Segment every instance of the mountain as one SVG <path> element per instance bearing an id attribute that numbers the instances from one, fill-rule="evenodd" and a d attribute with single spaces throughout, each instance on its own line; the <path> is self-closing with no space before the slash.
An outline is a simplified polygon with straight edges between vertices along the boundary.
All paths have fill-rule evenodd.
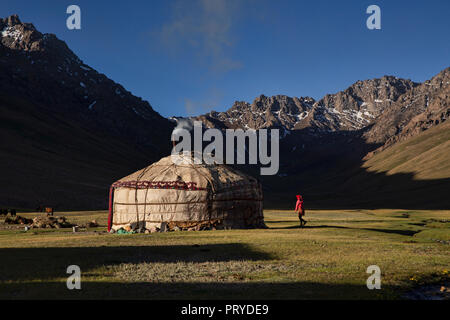
<path id="1" fill-rule="evenodd" d="M 401 79 L 391 76 L 384 76 L 384 78 L 358 81 L 345 90 L 334 94 L 328 94 L 316 103 L 310 116 L 305 119 L 303 127 L 310 125 L 330 131 L 352 131 L 361 129 L 375 122 L 378 117 L 395 102 L 401 95 L 418 85 L 410 80 Z"/>
<path id="2" fill-rule="evenodd" d="M 109 185 L 117 179 L 158 159 L 170 151 L 170 136 L 173 123 L 155 112 L 149 103 L 133 95 L 120 85 L 82 62 L 68 47 L 65 43 L 51 34 L 41 34 L 31 23 L 23 23 L 14 15 L 0 21 L 0 110 L 1 132 L 0 161 L 1 169 L 0 182 L 3 187 L 0 199 L 0 205 L 28 208 L 34 208 L 40 204 L 58 207 L 56 208 L 97 209 L 106 207 Z"/>
<path id="3" fill-rule="evenodd" d="M 379 117 L 374 125 L 364 133 L 364 136 L 369 143 L 373 143 L 384 144 L 377 151 L 383 150 L 399 141 L 402 141 L 416 135 L 421 132 L 439 124 L 447 120 L 450 115 L 450 109 L 449 105 L 450 97 L 450 68 L 447 68 L 431 79 L 408 91 Z"/>
<path id="4" fill-rule="evenodd" d="M 450 200 L 448 196 L 448 190 L 450 190 L 450 121 L 445 121 L 393 144 L 380 150 L 367 160 L 362 163 L 361 168 L 342 188 L 355 198 L 364 199 L 369 206 L 376 207 L 438 209 L 450 209 Z M 355 186 L 359 187 L 359 197 L 357 196 L 358 192 L 354 192 Z M 373 193 L 374 197 L 366 196 Z"/>
<path id="5" fill-rule="evenodd" d="M 162 151 L 159 141 L 170 133 L 170 122 L 154 111 L 148 102 L 134 96 L 120 85 L 109 79 L 82 62 L 68 47 L 65 43 L 52 34 L 43 34 L 36 30 L 32 24 L 20 22 L 19 17 L 16 15 L 0 20 L 1 40 L 0 53 L 0 79 L 1 85 L 0 92 L 24 98 L 38 105 L 43 111 L 52 112 L 81 121 L 88 126 L 118 137 L 123 137 L 137 143 Z M 152 134 L 148 134 L 151 127 Z"/>
<path id="6" fill-rule="evenodd" d="M 203 121 L 209 127 L 235 128 L 252 129 L 275 128 L 281 127 L 290 130 L 294 129 L 297 124 L 309 113 L 314 103 L 314 99 L 308 97 L 302 98 L 293 98 L 281 95 L 272 97 L 261 96 L 256 98 L 252 104 L 241 101 L 236 101 L 228 111 L 224 112 L 218 112 L 212 111 L 208 114 L 194 118 Z M 216 124 L 221 123 L 221 125 Z"/>
<path id="7" fill-rule="evenodd" d="M 363 166 L 370 172 L 375 172 L 380 173 L 384 172 L 388 175 L 392 175 L 401 173 L 408 174 L 414 174 L 415 180 L 450 179 L 450 164 L 449 160 L 450 150 L 450 121 L 445 121 L 434 126 L 428 130 L 424 130 L 408 139 L 405 139 L 394 144 L 390 148 L 386 148 L 368 159 Z"/>
<path id="8" fill-rule="evenodd" d="M 317 101 L 309 97 L 259 96 L 251 103 L 236 101 L 229 110 L 224 112 L 213 112 L 193 118 L 204 122 L 206 127 L 245 129 L 277 128 L 281 130 L 280 151 L 280 169 L 278 175 L 273 177 L 261 177 L 266 193 L 266 206 L 280 207 L 292 201 L 293 194 L 302 193 L 308 198 L 311 207 L 376 207 L 381 200 L 385 207 L 403 207 L 428 208 L 432 202 L 434 207 L 450 208 L 450 201 L 441 195 L 450 187 L 448 177 L 444 169 L 446 159 L 450 158 L 449 149 L 442 147 L 429 151 L 428 158 L 435 157 L 436 161 L 425 162 L 408 172 L 383 171 L 382 159 L 391 148 L 403 141 L 409 141 L 427 130 L 445 123 L 450 113 L 449 72 L 447 68 L 431 79 L 421 84 L 391 76 L 356 82 L 348 88 L 335 94 L 329 94 Z M 422 170 L 436 171 L 434 175 L 419 182 L 415 179 Z M 410 194 L 416 194 L 418 190 L 430 197 L 417 197 L 414 202 L 410 202 Z M 404 161 L 410 166 L 415 161 L 400 157 Z M 381 171 L 370 171 L 369 167 L 379 167 Z M 448 126 L 441 126 L 443 132 L 448 131 Z M 377 153 L 383 153 L 368 162 Z M 255 170 L 248 166 L 249 171 Z"/>
<path id="9" fill-rule="evenodd" d="M 253 102 L 237 101 L 225 112 L 212 111 L 191 119 L 203 121 L 205 127 L 244 129 L 280 128 L 280 169 L 276 176 L 262 176 L 266 208 L 292 208 L 294 194 L 303 193 L 308 208 L 450 208 L 447 194 L 450 186 L 448 132 L 450 67 L 421 84 L 391 76 L 356 82 L 345 90 L 327 95 L 316 101 L 312 97 L 258 96 Z M 65 43 L 52 34 L 42 34 L 31 24 L 23 22 L 16 15 L 0 20 L 0 186 L 0 207 L 34 208 L 40 205 L 52 206 L 58 209 L 103 209 L 107 206 L 108 188 L 112 182 L 157 160 L 171 151 L 170 135 L 174 127 L 174 122 L 159 115 L 149 103 L 135 96 L 120 85 L 81 61 Z M 259 176 L 258 166 L 237 166 L 242 170 Z"/>
<path id="10" fill-rule="evenodd" d="M 400 96 L 418 85 L 411 81 L 388 76 L 378 79 L 366 80 L 357 82 L 345 90 L 334 94 L 328 94 L 317 102 L 311 97 L 291 97 L 280 95 L 269 97 L 262 95 L 256 98 L 251 104 L 241 101 L 236 101 L 228 111 L 222 112 L 212 112 L 195 118 L 204 121 L 210 127 L 242 128 L 246 129 L 279 128 L 285 130 L 296 130 L 308 128 L 312 131 L 328 132 L 335 131 L 352 131 L 361 129 L 374 122 L 376 118 L 392 105 Z"/>

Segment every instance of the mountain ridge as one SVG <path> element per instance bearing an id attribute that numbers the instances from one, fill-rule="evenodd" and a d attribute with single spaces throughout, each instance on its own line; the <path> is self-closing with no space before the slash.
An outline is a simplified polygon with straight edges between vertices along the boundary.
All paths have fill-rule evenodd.
<path id="1" fill-rule="evenodd" d="M 22 23 L 18 16 L 14 15 L 0 20 L 0 122 L 0 166 L 1 170 L 0 182 L 3 187 L 0 197 L 0 205 L 24 208 L 34 208 L 40 205 L 52 206 L 58 209 L 104 209 L 107 205 L 108 187 L 116 180 L 170 153 L 170 139 L 173 123 L 157 113 L 148 102 L 134 96 L 120 85 L 82 62 L 63 41 L 50 34 L 41 34 L 31 23 Z"/>
<path id="2" fill-rule="evenodd" d="M 346 89 L 333 94 L 327 94 L 317 101 L 310 97 L 291 97 L 284 95 L 277 95 L 269 97 L 262 95 L 258 96 L 251 104 L 244 101 L 237 101 L 227 110 L 223 112 L 212 111 L 204 115 L 189 117 L 193 120 L 200 120 L 208 127 L 242 129 L 278 128 L 284 131 L 283 137 L 295 130 L 306 130 L 314 134 L 321 134 L 333 132 L 360 132 L 365 140 L 370 144 L 380 145 L 368 153 L 369 158 L 374 152 L 383 150 L 398 141 L 414 135 L 448 119 L 450 112 L 448 107 L 449 95 L 449 80 L 450 68 L 446 68 L 429 80 L 419 83 L 393 76 L 385 76 L 378 78 L 357 81 Z M 417 106 L 410 109 L 403 115 L 409 104 L 413 104 L 412 99 Z M 414 101 L 421 96 L 428 101 Z M 438 90 L 428 90 L 438 86 Z"/>
<path id="3" fill-rule="evenodd" d="M 269 97 L 262 95 L 258 96 L 251 104 L 244 101 L 236 101 L 231 108 L 223 112 L 212 111 L 207 114 L 191 118 L 208 121 L 218 120 L 223 122 L 225 127 L 233 128 L 235 127 L 256 129 L 277 127 L 287 130 L 293 130 L 307 128 L 319 131 L 349 131 L 358 130 L 368 125 L 403 94 L 419 84 L 411 81 L 391 76 L 355 82 L 345 90 L 332 94 L 327 94 L 321 99 L 317 101 L 310 97 L 291 97 L 284 95 L 277 95 Z"/>
<path id="4" fill-rule="evenodd" d="M 49 112 L 55 112 L 76 118 L 93 128 L 99 129 L 114 135 L 127 138 L 140 144 L 159 149 L 161 153 L 166 151 L 156 141 L 155 136 L 159 138 L 170 135 L 172 123 L 154 110 L 148 102 L 134 96 L 122 86 L 82 62 L 68 47 L 64 41 L 60 40 L 51 34 L 41 34 L 31 23 L 22 23 L 16 14 L 5 19 L 0 19 L 1 41 L 0 49 L 1 53 L 0 66 L 4 71 L 0 74 L 1 92 L 20 97 L 27 97 L 41 108 Z M 160 128 L 149 134 L 149 127 Z"/>
<path id="5" fill-rule="evenodd" d="M 31 24 L 21 22 L 17 15 L 0 20 L 0 141 L 1 185 L 6 186 L 0 198 L 0 205 L 33 208 L 42 204 L 68 209 L 97 209 L 106 207 L 107 191 L 112 182 L 169 154 L 171 148 L 170 137 L 175 121 L 161 117 L 148 102 L 134 96 L 119 84 L 85 64 L 70 49 L 63 41 L 50 34 L 42 34 Z M 371 157 L 378 159 L 390 158 L 384 152 L 435 127 L 447 130 L 445 123 L 449 115 L 449 67 L 423 84 L 391 76 L 356 82 L 342 91 L 326 95 L 317 101 L 310 97 L 257 96 L 252 103 L 237 100 L 228 111 L 220 112 L 213 111 L 190 119 L 203 121 L 205 127 L 241 129 L 281 128 L 280 151 L 280 170 L 277 176 L 262 177 L 266 203 L 278 206 L 291 198 L 290 193 L 303 193 L 311 206 L 322 207 L 339 200 L 342 205 L 366 207 L 376 203 L 371 199 L 357 199 L 362 196 L 389 200 L 392 205 L 408 205 L 408 195 L 394 201 L 391 193 L 400 188 L 423 190 L 429 187 L 429 182 L 415 183 L 413 174 L 369 172 L 364 166 Z M 433 185 L 445 189 L 448 184 L 447 178 L 437 173 Z M 439 167 L 446 156 L 441 154 L 434 164 Z M 366 185 L 370 192 L 361 194 L 361 185 Z M 445 153 L 449 149 L 443 145 L 435 149 Z M 243 170 L 252 173 L 254 168 L 244 166 Z M 437 187 L 430 187 L 434 194 L 439 194 Z M 441 202 L 434 205 L 446 207 L 447 203 Z M 389 186 L 389 192 L 382 190 L 383 186 Z M 427 206 L 424 200 L 416 206 Z M 431 159 L 430 150 L 425 159 Z M 410 168 L 411 160 L 404 166 Z"/>

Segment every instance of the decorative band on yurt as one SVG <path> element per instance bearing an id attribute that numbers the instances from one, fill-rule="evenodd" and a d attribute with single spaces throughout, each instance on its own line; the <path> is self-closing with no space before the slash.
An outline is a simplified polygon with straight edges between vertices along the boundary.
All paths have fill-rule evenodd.
<path id="1" fill-rule="evenodd" d="M 175 181 L 117 181 L 112 186 L 113 188 L 122 187 L 126 187 L 136 189 L 167 189 L 188 190 L 206 190 L 206 188 L 197 187 L 197 183 L 193 182 Z"/>

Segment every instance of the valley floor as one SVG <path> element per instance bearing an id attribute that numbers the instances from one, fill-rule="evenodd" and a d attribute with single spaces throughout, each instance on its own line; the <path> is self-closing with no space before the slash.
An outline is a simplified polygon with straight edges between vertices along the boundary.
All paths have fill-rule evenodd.
<path id="1" fill-rule="evenodd" d="M 102 227 L 73 233 L 71 229 L 35 229 L 25 232 L 22 226 L 8 226 L 0 223 L 0 299 L 38 298 L 75 299 L 115 298 L 158 299 L 398 299 L 411 290 L 423 285 L 447 286 L 450 279 L 450 211 L 364 210 L 308 210 L 306 218 L 309 222 L 305 228 L 298 228 L 297 216 L 291 211 L 265 210 L 265 218 L 268 230 L 234 230 L 121 235 L 106 233 L 107 212 L 73 212 L 56 214 L 66 216 L 69 222 L 84 223 L 96 219 Z M 68 290 L 66 286 L 67 275 L 66 270 L 69 265 L 78 265 L 82 271 L 81 290 Z M 365 283 L 370 274 L 365 271 L 372 264 L 381 268 L 381 290 L 369 290 Z M 17 213 L 32 218 L 36 213 Z M 449 298 L 448 293 L 434 298 Z"/>

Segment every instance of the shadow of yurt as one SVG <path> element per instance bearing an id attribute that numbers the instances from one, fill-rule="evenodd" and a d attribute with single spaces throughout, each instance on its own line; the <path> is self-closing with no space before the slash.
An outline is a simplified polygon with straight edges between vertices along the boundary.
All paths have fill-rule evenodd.
<path id="1" fill-rule="evenodd" d="M 108 231 L 113 232 L 124 230 L 131 232 L 184 231 L 266 228 L 263 215 L 263 197 L 261 183 L 255 178 L 234 169 L 226 165 L 216 163 L 208 164 L 196 158 L 194 153 L 185 153 L 168 156 L 151 165 L 113 183 L 110 190 L 109 208 Z"/>

